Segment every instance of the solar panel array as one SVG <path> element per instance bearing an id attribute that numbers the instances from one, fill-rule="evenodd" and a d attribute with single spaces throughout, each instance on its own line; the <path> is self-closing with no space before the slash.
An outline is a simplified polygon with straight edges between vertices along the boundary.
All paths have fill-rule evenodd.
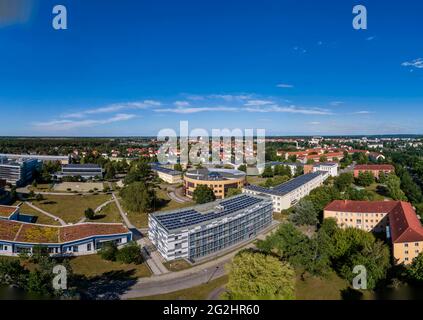
<path id="1" fill-rule="evenodd" d="M 218 204 L 224 209 L 202 214 L 194 209 L 166 214 L 159 215 L 155 215 L 155 217 L 160 224 L 169 230 L 173 230 L 190 226 L 213 220 L 217 218 L 225 216 L 244 209 L 263 201 L 263 199 L 258 198 L 247 195 L 243 195 L 223 201 Z"/>
<path id="2" fill-rule="evenodd" d="M 259 186 L 251 185 L 244 187 L 245 189 L 254 191 L 264 193 L 275 195 L 284 195 L 296 189 L 312 180 L 320 175 L 319 171 L 314 173 L 311 173 L 303 175 L 284 183 L 272 188 L 267 188 Z"/>

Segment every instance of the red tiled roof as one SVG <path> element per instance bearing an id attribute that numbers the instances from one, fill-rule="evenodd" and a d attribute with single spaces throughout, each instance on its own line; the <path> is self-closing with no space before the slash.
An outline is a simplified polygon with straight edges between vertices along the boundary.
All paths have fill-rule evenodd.
<path id="1" fill-rule="evenodd" d="M 389 213 L 393 208 L 399 204 L 399 201 L 362 201 L 340 200 L 335 200 L 326 206 L 324 210 L 329 211 L 347 212 L 358 213 Z"/>
<path id="2" fill-rule="evenodd" d="M 8 217 L 16 211 L 18 207 L 10 206 L 6 206 L 0 205 L 0 216 L 3 217 Z"/>
<path id="3" fill-rule="evenodd" d="M 395 201 L 361 201 L 339 200 L 335 200 L 326 206 L 324 210 L 327 211 L 350 212 L 355 213 L 387 213 L 389 216 L 389 220 L 392 242 L 397 243 L 423 241 L 423 227 L 414 210 L 411 204 L 407 202 Z"/>
<path id="4" fill-rule="evenodd" d="M 371 164 L 367 165 L 356 165 L 354 168 L 354 170 L 366 171 L 367 169 L 368 171 L 375 170 L 381 171 L 385 170 L 389 170 L 394 171 L 394 167 L 392 165 L 386 164 L 380 164 L 382 165 L 376 164 Z"/>
<path id="5" fill-rule="evenodd" d="M 400 204 L 392 210 L 389 214 L 389 218 L 391 233 L 391 238 L 394 243 L 413 242 L 423 241 L 423 227 L 414 210 L 410 203 L 404 202 L 400 202 Z"/>

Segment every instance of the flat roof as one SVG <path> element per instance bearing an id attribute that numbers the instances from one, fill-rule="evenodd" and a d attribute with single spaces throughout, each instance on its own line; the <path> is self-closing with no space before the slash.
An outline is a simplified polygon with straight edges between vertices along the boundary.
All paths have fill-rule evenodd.
<path id="1" fill-rule="evenodd" d="M 89 237 L 98 236 L 106 236 L 111 235 L 126 234 L 130 233 L 129 229 L 122 224 L 100 223 L 85 223 L 63 226 L 53 226 L 37 224 L 8 220 L 0 220 L 0 240 L 24 243 L 45 244 L 61 244 L 84 239 Z"/>
<path id="2" fill-rule="evenodd" d="M 258 192 L 266 194 L 276 195 L 281 196 L 289 193 L 303 185 L 311 181 L 323 173 L 318 171 L 311 173 L 302 175 L 289 181 L 276 186 L 276 187 L 269 188 L 253 185 L 244 186 L 244 189 Z"/>
<path id="3" fill-rule="evenodd" d="M 0 157 L 17 158 L 24 158 L 43 159 L 55 159 L 68 160 L 69 158 L 69 156 L 64 156 L 46 155 L 40 155 L 22 154 L 8 154 L 0 153 Z"/>
<path id="4" fill-rule="evenodd" d="M 186 177 L 197 180 L 211 181 L 228 180 L 240 179 L 246 176 L 246 173 L 242 171 L 234 169 L 212 168 L 202 168 L 200 169 L 196 169 L 188 171 L 185 174 Z"/>
<path id="5" fill-rule="evenodd" d="M 8 206 L 0 205 L 0 217 L 7 218 L 9 218 L 13 213 L 17 211 L 19 207 L 15 206 Z"/>
<path id="6" fill-rule="evenodd" d="M 76 170 L 83 169 L 101 169 L 101 166 L 96 164 L 66 164 L 61 166 L 63 167 L 61 168 L 66 169 L 78 169 Z"/>
<path id="7" fill-rule="evenodd" d="M 174 176 L 181 175 L 182 173 L 183 172 L 179 171 L 156 165 L 150 167 L 154 171 L 160 172 Z"/>
<path id="8" fill-rule="evenodd" d="M 255 196 L 243 194 L 224 200 L 217 201 L 203 205 L 170 212 L 157 212 L 152 214 L 152 217 L 162 226 L 168 231 L 175 231 L 183 229 L 187 227 L 192 227 L 206 223 L 210 223 L 224 217 L 235 215 L 241 211 L 258 204 L 267 202 L 271 205 L 271 199 L 266 197 Z"/>

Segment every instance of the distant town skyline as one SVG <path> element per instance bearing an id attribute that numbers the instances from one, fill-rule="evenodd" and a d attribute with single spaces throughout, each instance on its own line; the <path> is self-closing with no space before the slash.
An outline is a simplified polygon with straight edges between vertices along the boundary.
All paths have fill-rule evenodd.
<path id="1" fill-rule="evenodd" d="M 180 121 L 187 120 L 190 128 L 265 128 L 267 136 L 307 136 L 423 134 L 423 43 L 421 39 L 423 2 L 415 0 L 406 0 L 398 4 L 369 1 L 360 1 L 368 10 L 368 30 L 354 30 L 352 26 L 354 1 L 239 1 L 208 0 L 154 1 L 60 1 L 68 9 L 68 30 L 54 30 L 51 25 L 53 7 L 57 2 L 50 0 L 16 0 L 14 9 L 0 13 L 0 40 L 4 49 L 0 51 L 0 64 L 2 72 L 0 79 L 0 105 L 1 115 L 0 136 L 155 136 L 162 127 L 178 130 Z"/>

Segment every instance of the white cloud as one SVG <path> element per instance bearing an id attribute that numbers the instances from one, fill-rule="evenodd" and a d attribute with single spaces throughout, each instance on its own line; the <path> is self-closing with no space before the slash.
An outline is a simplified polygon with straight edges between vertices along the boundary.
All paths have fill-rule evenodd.
<path id="1" fill-rule="evenodd" d="M 353 112 L 353 114 L 370 114 L 375 113 L 370 111 L 364 110 L 360 110 L 362 111 Z"/>
<path id="2" fill-rule="evenodd" d="M 66 119 L 60 120 L 55 120 L 43 122 L 37 122 L 32 125 L 37 129 L 40 129 L 48 131 L 63 131 L 80 128 L 108 124 L 115 122 L 124 121 L 129 120 L 135 118 L 135 115 L 131 114 L 118 114 L 110 118 L 104 119 L 95 119 L 73 120 Z"/>
<path id="3" fill-rule="evenodd" d="M 178 107 L 187 107 L 191 105 L 188 101 L 177 101 L 173 103 L 175 104 L 174 105 Z"/>
<path id="4" fill-rule="evenodd" d="M 315 121 L 308 123 L 311 125 L 319 125 L 322 123 Z"/>
<path id="5" fill-rule="evenodd" d="M 103 107 L 93 109 L 83 110 L 83 111 L 66 114 L 63 115 L 62 118 L 82 118 L 87 116 L 87 115 L 107 113 L 111 113 L 121 111 L 123 110 L 144 109 L 151 107 L 156 107 L 161 106 L 160 102 L 152 100 L 145 100 L 138 102 L 132 102 L 113 104 Z"/>
<path id="6" fill-rule="evenodd" d="M 250 100 L 245 103 L 245 106 L 261 106 L 270 105 L 274 104 L 274 102 L 269 100 Z"/>
<path id="7" fill-rule="evenodd" d="M 329 105 L 334 106 L 339 106 L 345 103 L 341 101 L 333 101 L 329 103 L 331 104 Z"/>
<path id="8" fill-rule="evenodd" d="M 282 83 L 281 84 L 277 84 L 277 87 L 280 88 L 293 88 L 294 86 L 290 84 L 286 84 Z"/>
<path id="9" fill-rule="evenodd" d="M 377 37 L 373 36 L 369 36 L 371 37 L 367 37 L 366 40 L 367 41 L 371 41 L 375 39 Z"/>
<path id="10" fill-rule="evenodd" d="M 187 108 L 183 108 L 177 107 L 179 108 L 169 109 L 155 109 L 154 112 L 165 113 L 170 113 L 187 114 L 191 114 L 205 112 L 233 112 L 238 111 L 238 108 L 226 107 L 199 107 Z"/>
<path id="11" fill-rule="evenodd" d="M 248 107 L 250 108 L 245 108 L 246 111 L 251 112 L 267 113 L 271 112 L 280 113 L 291 113 L 295 114 L 314 115 L 332 115 L 332 112 L 329 111 L 324 109 L 314 108 L 299 108 L 295 106 L 290 106 L 286 107 L 282 106 L 275 106 L 277 105 L 263 108 L 256 108 Z"/>
<path id="12" fill-rule="evenodd" d="M 250 99 L 253 97 L 251 95 L 243 94 L 238 95 L 226 94 L 213 94 L 206 96 L 210 99 L 219 99 L 223 100 L 227 102 L 240 101 Z"/>
<path id="13" fill-rule="evenodd" d="M 405 62 L 404 62 L 400 65 L 407 67 L 413 67 L 419 69 L 423 69 L 423 58 L 419 58 L 411 61 Z"/>

